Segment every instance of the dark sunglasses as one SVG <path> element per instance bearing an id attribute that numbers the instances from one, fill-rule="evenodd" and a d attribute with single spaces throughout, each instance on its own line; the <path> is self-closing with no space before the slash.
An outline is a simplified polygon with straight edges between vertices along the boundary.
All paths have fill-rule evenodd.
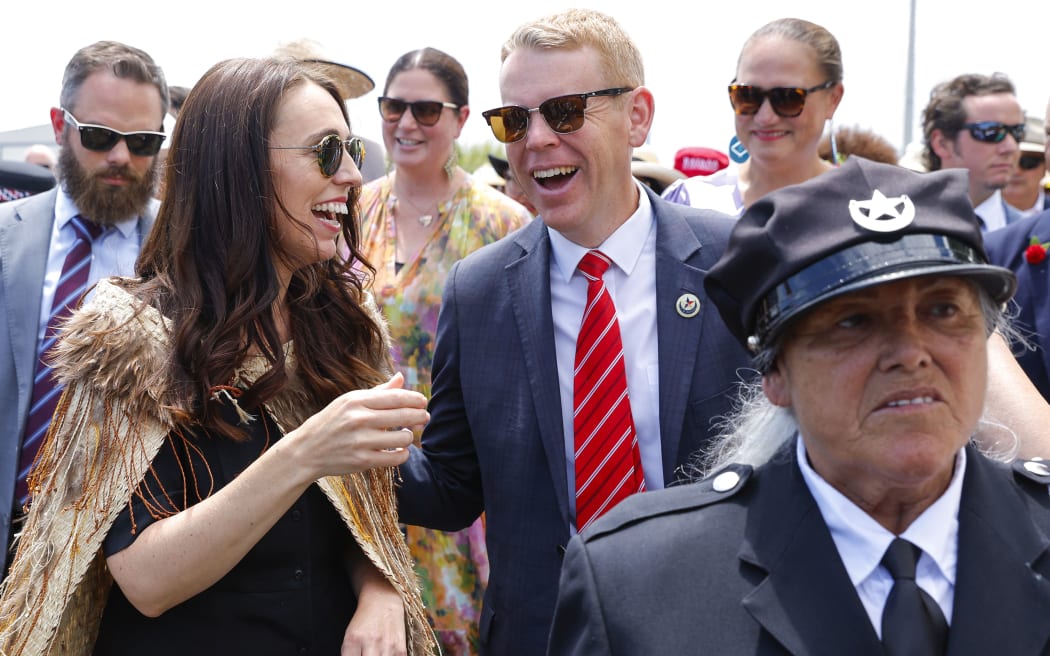
<path id="1" fill-rule="evenodd" d="M 1025 124 L 1021 123 L 1012 125 L 1008 125 L 1000 122 L 990 121 L 985 121 L 981 122 L 964 124 L 962 127 L 968 130 L 970 134 L 975 140 L 986 143 L 998 143 L 1002 141 L 1009 132 L 1019 144 L 1022 141 L 1025 133 Z"/>
<path id="2" fill-rule="evenodd" d="M 366 151 L 363 141 L 358 136 L 343 140 L 338 135 L 332 134 L 323 138 L 319 144 L 312 146 L 270 146 L 274 149 L 303 149 L 315 151 L 317 158 L 317 162 L 323 177 L 333 177 L 341 166 L 344 149 L 350 156 L 355 166 L 360 169 L 365 159 Z"/>
<path id="3" fill-rule="evenodd" d="M 1044 155 L 1024 154 L 1019 157 L 1018 164 L 1019 168 L 1026 171 L 1034 170 L 1044 164 Z"/>
<path id="4" fill-rule="evenodd" d="M 618 96 L 634 89 L 629 87 L 617 87 L 586 93 L 565 95 L 548 99 L 535 108 L 529 108 L 513 105 L 488 110 L 482 113 L 497 140 L 504 143 L 511 143 L 522 139 L 528 131 L 529 117 L 532 112 L 539 112 L 553 131 L 559 134 L 565 134 L 577 131 L 583 127 L 588 99 L 594 97 Z"/>
<path id="5" fill-rule="evenodd" d="M 393 123 L 401 119 L 406 109 L 410 109 L 412 115 L 417 123 L 424 126 L 433 126 L 439 121 L 443 108 L 460 109 L 459 105 L 449 102 L 424 100 L 411 102 L 389 97 L 380 97 L 378 100 L 380 113 L 383 120 Z"/>
<path id="6" fill-rule="evenodd" d="M 803 111 L 808 94 L 818 91 L 829 89 L 837 83 L 833 80 L 829 80 L 824 83 L 810 88 L 792 87 L 778 87 L 767 89 L 751 85 L 737 84 L 730 84 L 728 88 L 730 102 L 736 114 L 741 115 L 752 115 L 758 112 L 767 97 L 774 112 L 781 117 L 790 118 L 799 116 Z"/>
<path id="7" fill-rule="evenodd" d="M 164 141 L 166 136 L 163 132 L 147 131 L 125 132 L 99 125 L 79 123 L 68 110 L 62 109 L 65 119 L 75 127 L 79 133 L 81 144 L 85 149 L 98 152 L 109 152 L 121 139 L 125 140 L 129 152 L 137 156 L 153 156 L 158 153 Z"/>

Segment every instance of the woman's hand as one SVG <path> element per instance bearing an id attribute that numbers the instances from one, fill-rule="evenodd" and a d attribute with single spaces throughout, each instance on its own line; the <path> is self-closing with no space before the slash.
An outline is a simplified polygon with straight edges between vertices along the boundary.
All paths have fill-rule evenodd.
<path id="1" fill-rule="evenodd" d="M 363 557 L 355 577 L 359 586 L 357 608 L 345 632 L 340 656 L 407 656 L 407 640 L 404 609 L 401 597 L 388 581 Z"/>
<path id="2" fill-rule="evenodd" d="M 363 471 L 371 468 L 395 466 L 403 463 L 408 457 L 407 447 L 414 441 L 410 427 L 424 425 L 430 417 L 426 411 L 426 398 L 417 392 L 403 389 L 404 379 L 399 372 L 388 381 L 371 389 L 348 392 L 337 398 L 284 438 L 290 456 L 303 464 L 315 479 L 330 475 L 340 475 Z"/>

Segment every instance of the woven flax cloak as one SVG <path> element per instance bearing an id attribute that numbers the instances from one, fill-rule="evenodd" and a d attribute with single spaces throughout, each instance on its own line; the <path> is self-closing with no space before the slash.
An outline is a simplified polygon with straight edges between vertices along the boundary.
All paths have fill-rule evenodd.
<path id="1" fill-rule="evenodd" d="M 75 314 L 61 337 L 55 373 L 67 385 L 34 470 L 34 499 L 9 576 L 0 587 L 0 652 L 12 656 L 62 655 L 85 656 L 91 654 L 111 580 L 100 548 L 109 528 L 145 475 L 155 455 L 177 423 L 163 403 L 167 341 L 163 318 L 151 307 L 135 315 L 137 300 L 112 282 L 101 281 L 89 303 Z M 414 656 L 436 653 L 436 644 L 421 602 L 418 584 L 406 545 L 398 526 L 391 468 L 322 479 L 318 483 L 346 523 L 363 552 L 395 587 L 404 602 L 409 651 Z M 284 432 L 292 430 L 320 409 L 294 377 L 294 356 L 289 352 L 290 384 L 265 406 Z M 258 360 L 241 369 L 236 382 L 245 386 L 264 372 Z M 386 353 L 377 353 L 373 365 L 385 369 Z M 373 316 L 383 325 L 373 306 Z"/>

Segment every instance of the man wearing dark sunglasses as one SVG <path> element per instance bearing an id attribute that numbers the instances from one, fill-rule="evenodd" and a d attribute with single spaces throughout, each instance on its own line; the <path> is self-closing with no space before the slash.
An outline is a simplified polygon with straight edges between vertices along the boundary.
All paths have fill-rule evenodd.
<path id="1" fill-rule="evenodd" d="M 730 391 L 749 358 L 708 305 L 702 283 L 704 274 L 722 253 L 732 221 L 725 216 L 664 202 L 632 178 L 632 149 L 644 145 L 653 119 L 654 103 L 636 46 L 613 19 L 593 10 L 569 10 L 520 27 L 504 45 L 500 84 L 503 106 L 483 113 L 495 137 L 506 145 L 510 171 L 536 209 L 537 217 L 525 228 L 460 260 L 448 274 L 436 336 L 430 422 L 400 473 L 399 510 L 401 521 L 443 530 L 463 529 L 485 511 L 490 578 L 480 622 L 482 653 L 503 656 L 545 654 L 564 548 L 571 536 L 631 492 L 671 485 L 694 453 L 715 431 L 711 420 L 729 410 Z"/>
<path id="2" fill-rule="evenodd" d="M 963 168 L 969 171 L 970 197 L 985 232 L 1000 228 L 1020 218 L 1018 213 L 1003 200 L 1001 190 L 1006 186 L 1019 158 L 1019 145 L 1024 135 L 1025 119 L 1012 82 L 1004 74 L 965 74 L 936 86 L 923 113 L 924 146 L 923 164 L 930 171 L 946 168 Z"/>
<path id="3" fill-rule="evenodd" d="M 1046 139 L 1044 119 L 1033 116 L 1026 116 L 1026 126 L 1024 138 L 1020 145 L 1020 155 L 1017 166 L 1003 192 L 1003 196 L 1007 203 L 1023 217 L 1034 216 L 1050 208 L 1050 202 L 1047 198 L 1045 185 L 1050 183 L 1046 178 L 1047 168 L 1044 154 Z"/>
<path id="4" fill-rule="evenodd" d="M 54 327 L 95 281 L 111 275 L 131 275 L 143 240 L 151 229 L 157 208 L 152 196 L 157 174 L 154 159 L 164 140 L 162 122 L 170 98 L 163 73 L 147 53 L 124 44 L 102 41 L 80 49 L 66 66 L 59 106 L 51 110 L 51 121 L 59 147 L 58 186 L 36 196 L 0 206 L 0 257 L 4 274 L 0 283 L 0 305 L 5 320 L 0 323 L 0 532 L 6 546 L 24 503 L 29 502 L 24 481 L 59 394 L 41 357 L 53 342 Z"/>

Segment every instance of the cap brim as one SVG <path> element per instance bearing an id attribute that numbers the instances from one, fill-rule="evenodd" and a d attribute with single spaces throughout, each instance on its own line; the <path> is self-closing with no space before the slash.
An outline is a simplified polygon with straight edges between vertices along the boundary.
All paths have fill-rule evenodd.
<path id="1" fill-rule="evenodd" d="M 317 67 L 318 70 L 335 82 L 340 93 L 345 101 L 365 95 L 375 88 L 375 83 L 369 76 L 362 71 L 351 66 L 321 59 L 304 59 L 303 61 Z"/>
<path id="2" fill-rule="evenodd" d="M 766 296 L 756 328 L 761 343 L 768 343 L 778 335 L 791 320 L 817 305 L 846 294 L 879 285 L 910 278 L 936 276 L 964 277 L 981 286 L 998 305 L 1004 303 L 1012 297 L 1017 285 L 1015 274 L 1009 269 L 976 261 L 951 261 L 945 254 L 959 252 L 946 249 L 929 258 L 915 258 L 915 238 L 931 238 L 931 235 L 911 235 L 893 244 L 881 244 L 881 251 L 868 259 L 852 260 L 853 248 L 811 265 L 791 279 L 786 287 L 791 289 L 791 299 L 786 299 L 781 286 Z M 872 248 L 872 243 L 860 244 L 859 248 Z M 957 248 L 963 248 L 958 244 L 948 244 Z"/>

